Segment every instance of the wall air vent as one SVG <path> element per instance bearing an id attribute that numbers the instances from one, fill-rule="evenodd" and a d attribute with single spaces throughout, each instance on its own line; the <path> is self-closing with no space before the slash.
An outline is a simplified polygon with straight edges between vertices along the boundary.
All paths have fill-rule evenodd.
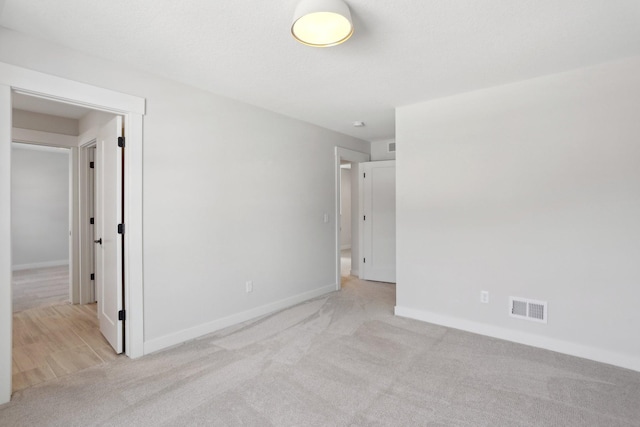
<path id="1" fill-rule="evenodd" d="M 388 152 L 395 152 L 396 150 L 396 143 L 394 142 L 389 142 L 388 145 Z"/>
<path id="2" fill-rule="evenodd" d="M 517 297 L 510 297 L 509 310 L 510 317 L 514 317 L 543 323 L 547 323 L 547 302 L 540 301 Z"/>

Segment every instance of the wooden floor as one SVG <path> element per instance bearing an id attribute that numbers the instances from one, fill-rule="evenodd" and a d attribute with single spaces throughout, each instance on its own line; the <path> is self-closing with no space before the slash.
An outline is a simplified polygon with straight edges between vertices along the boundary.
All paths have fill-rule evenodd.
<path id="1" fill-rule="evenodd" d="M 344 283 L 345 279 L 349 278 L 351 274 L 351 249 L 342 249 L 341 252 L 341 272 L 342 282 Z"/>
<path id="2" fill-rule="evenodd" d="M 52 289 L 48 290 L 41 283 L 47 282 L 46 272 L 35 271 L 32 277 L 33 281 L 41 284 L 31 288 L 39 288 L 38 294 L 34 293 L 31 301 L 19 294 L 18 301 L 21 307 L 31 305 L 36 307 L 13 312 L 13 392 L 51 379 L 67 375 L 87 368 L 105 363 L 118 357 L 100 332 L 96 311 L 96 304 L 80 305 L 73 305 L 67 302 L 62 302 L 53 297 L 57 293 Z M 30 281 L 27 274 L 22 274 L 14 284 L 14 292 L 18 286 L 28 290 Z M 68 295 L 68 277 L 66 291 Z"/>

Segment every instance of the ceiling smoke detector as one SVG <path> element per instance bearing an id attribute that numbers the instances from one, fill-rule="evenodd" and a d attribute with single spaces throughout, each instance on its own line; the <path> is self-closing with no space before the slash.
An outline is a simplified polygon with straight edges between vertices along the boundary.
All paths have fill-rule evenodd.
<path id="1" fill-rule="evenodd" d="M 364 127 L 365 125 L 366 124 L 362 121 L 354 121 L 353 124 L 354 127 Z"/>

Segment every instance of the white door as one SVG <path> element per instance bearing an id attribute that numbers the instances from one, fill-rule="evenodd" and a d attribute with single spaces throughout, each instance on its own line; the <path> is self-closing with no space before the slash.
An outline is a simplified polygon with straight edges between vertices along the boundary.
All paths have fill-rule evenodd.
<path id="1" fill-rule="evenodd" d="M 363 243 L 362 278 L 367 280 L 396 283 L 396 235 L 395 208 L 396 204 L 395 195 L 395 160 L 390 161 L 384 161 L 361 163 L 361 174 L 363 193 L 363 215 L 361 219 L 363 226 Z"/>
<path id="2" fill-rule="evenodd" d="M 122 173 L 122 163 L 123 149 L 118 146 L 118 138 L 122 132 L 122 117 L 116 117 L 99 131 L 97 139 L 95 167 L 96 185 L 96 198 L 95 227 L 97 240 L 96 249 L 96 297 L 98 304 L 98 315 L 101 332 L 118 354 L 123 352 L 123 321 L 119 319 L 123 304 L 122 298 L 123 246 L 123 234 L 119 233 L 119 224 L 123 224 Z"/>

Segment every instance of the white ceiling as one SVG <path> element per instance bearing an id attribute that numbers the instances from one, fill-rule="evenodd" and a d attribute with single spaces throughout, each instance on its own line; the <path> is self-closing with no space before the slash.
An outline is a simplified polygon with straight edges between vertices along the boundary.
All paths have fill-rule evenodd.
<path id="1" fill-rule="evenodd" d="M 329 48 L 311 48 L 295 42 L 288 31 L 297 0 L 193 0 L 187 1 L 165 0 L 6 0 L 0 18 L 0 25 L 104 58 L 123 62 L 138 68 L 347 134 L 369 140 L 392 138 L 395 134 L 394 107 L 567 70 L 640 54 L 640 0 L 348 0 L 356 28 L 354 36 L 344 44 Z M 365 121 L 365 128 L 353 128 L 352 121 Z"/>

